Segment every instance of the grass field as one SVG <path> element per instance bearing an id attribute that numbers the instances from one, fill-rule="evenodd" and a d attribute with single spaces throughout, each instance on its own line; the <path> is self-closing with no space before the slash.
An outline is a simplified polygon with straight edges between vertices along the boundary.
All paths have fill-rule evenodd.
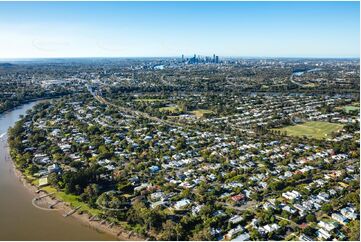
<path id="1" fill-rule="evenodd" d="M 179 110 L 178 106 L 171 106 L 167 107 L 163 107 L 159 108 L 159 111 L 164 112 L 171 112 L 173 113 L 178 111 Z"/>
<path id="2" fill-rule="evenodd" d="M 354 111 L 355 110 L 359 110 L 359 107 L 357 106 L 353 106 L 349 105 L 351 106 L 345 106 L 343 107 L 346 112 Z"/>
<path id="3" fill-rule="evenodd" d="M 292 126 L 284 127 L 285 128 L 276 129 L 274 130 L 278 130 L 282 132 L 286 132 L 288 136 L 296 136 L 300 137 L 305 136 L 311 138 L 319 139 L 328 138 L 332 132 L 336 132 L 342 129 L 344 125 L 340 124 L 317 121 L 312 121 L 308 122 L 305 122 L 305 123 Z"/>
<path id="4" fill-rule="evenodd" d="M 67 202 L 71 204 L 71 206 L 76 207 L 80 206 L 81 207 L 79 210 L 79 211 L 88 212 L 92 215 L 97 215 L 101 214 L 101 210 L 92 208 L 88 206 L 89 205 L 79 200 L 79 196 L 68 194 L 64 193 L 66 192 L 58 191 L 54 188 L 50 186 L 45 186 L 40 189 L 44 190 L 49 193 L 54 193 L 54 196 L 58 199 L 64 202 Z"/>
<path id="5" fill-rule="evenodd" d="M 359 110 L 360 110 L 360 103 L 358 102 L 354 102 L 348 105 L 336 107 L 336 110 L 343 110 L 348 113 L 352 111 Z"/>
<path id="6" fill-rule="evenodd" d="M 212 114 L 213 112 L 214 111 L 203 109 L 197 109 L 199 110 L 195 110 L 191 112 L 193 114 L 197 117 L 199 118 L 204 116 L 206 114 Z"/>

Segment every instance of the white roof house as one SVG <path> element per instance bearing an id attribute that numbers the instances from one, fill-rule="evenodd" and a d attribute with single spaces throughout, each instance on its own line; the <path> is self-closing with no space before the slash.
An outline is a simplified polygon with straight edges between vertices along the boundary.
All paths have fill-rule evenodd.
<path id="1" fill-rule="evenodd" d="M 235 215 L 233 216 L 228 220 L 230 223 L 235 224 L 241 222 L 243 219 L 243 217 L 239 215 Z"/>
<path id="2" fill-rule="evenodd" d="M 321 228 L 321 230 L 320 228 L 317 232 L 316 230 L 316 233 L 318 237 L 324 239 L 324 240 L 328 240 L 332 237 L 331 236 L 328 232 Z"/>
<path id="3" fill-rule="evenodd" d="M 334 213 L 331 215 L 332 219 L 333 219 L 342 224 L 346 224 L 348 222 L 347 218 L 342 215 L 338 213 Z"/>
<path id="4" fill-rule="evenodd" d="M 188 199 L 183 199 L 175 203 L 174 208 L 178 210 L 183 208 L 191 203 L 192 202 Z"/>
<path id="5" fill-rule="evenodd" d="M 337 227 L 334 225 L 335 224 L 324 222 L 325 221 L 320 221 L 318 224 L 318 226 L 330 232 L 331 231 Z"/>
<path id="6" fill-rule="evenodd" d="M 242 234 L 237 237 L 231 240 L 234 241 L 248 241 L 250 240 L 250 236 L 249 233 L 244 233 Z"/>
<path id="7" fill-rule="evenodd" d="M 295 200 L 301 198 L 301 194 L 299 192 L 295 191 L 287 191 L 289 192 L 282 193 L 282 197 L 283 197 L 289 200 Z"/>
<path id="8" fill-rule="evenodd" d="M 268 233 L 269 233 L 277 230 L 281 227 L 279 226 L 278 225 L 274 223 L 275 224 L 268 225 L 268 224 L 263 227 L 264 230 Z"/>
<path id="9" fill-rule="evenodd" d="M 342 208 L 340 211 L 342 215 L 351 220 L 353 220 L 357 219 L 358 215 L 353 208 L 347 207 L 346 208 Z"/>

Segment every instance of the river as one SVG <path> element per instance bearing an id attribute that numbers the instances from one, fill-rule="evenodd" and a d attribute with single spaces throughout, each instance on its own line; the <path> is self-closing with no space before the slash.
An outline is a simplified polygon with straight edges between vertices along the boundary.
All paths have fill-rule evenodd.
<path id="1" fill-rule="evenodd" d="M 303 71 L 297 71 L 292 73 L 292 75 L 297 76 L 302 76 L 304 73 L 309 72 L 314 72 L 322 70 L 321 68 L 316 68 L 312 69 Z"/>
<path id="2" fill-rule="evenodd" d="M 7 138 L 6 133 L 9 127 L 13 126 L 18 119 L 20 115 L 25 115 L 26 111 L 41 101 L 35 101 L 18 107 L 10 111 L 0 114 L 0 240 L 117 240 L 113 236 L 100 232 L 89 226 L 70 216 L 66 218 L 61 215 L 58 211 L 46 211 L 35 208 L 32 204 L 32 200 L 34 196 L 30 191 L 26 189 L 18 177 L 15 176 L 13 169 L 12 162 L 9 158 L 7 146 Z"/>

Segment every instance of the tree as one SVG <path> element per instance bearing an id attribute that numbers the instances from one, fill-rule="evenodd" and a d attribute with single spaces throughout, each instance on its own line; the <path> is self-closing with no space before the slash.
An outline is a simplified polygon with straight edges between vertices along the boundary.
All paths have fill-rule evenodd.
<path id="1" fill-rule="evenodd" d="M 333 210 L 331 204 L 324 204 L 323 206 L 322 204 L 321 210 L 325 212 L 325 213 L 329 213 Z"/>
<path id="2" fill-rule="evenodd" d="M 83 165 L 84 164 L 80 161 L 73 161 L 69 164 L 72 168 L 73 167 L 77 169 L 80 169 Z"/>
<path id="3" fill-rule="evenodd" d="M 209 228 L 204 228 L 198 232 L 194 232 L 194 233 L 190 240 L 195 241 L 209 241 L 213 240 L 213 238 L 210 232 Z"/>
<path id="4" fill-rule="evenodd" d="M 83 192 L 83 190 L 88 184 L 93 183 L 97 183 L 99 178 L 98 179 L 98 175 L 101 171 L 102 173 L 100 166 L 96 165 L 91 166 L 85 169 L 82 169 L 76 172 L 67 171 L 63 173 L 62 178 L 64 182 L 65 186 L 65 192 L 68 193 L 73 193 L 78 195 Z"/>
<path id="5" fill-rule="evenodd" d="M 314 236 L 315 232 L 315 229 L 311 228 L 313 227 L 307 226 L 308 227 L 304 228 L 303 233 L 306 235 L 311 237 Z"/>
<path id="6" fill-rule="evenodd" d="M 162 224 L 162 231 L 159 235 L 159 240 L 179 240 L 179 238 L 183 231 L 182 232 L 182 228 L 180 224 L 177 224 L 170 220 L 166 220 L 166 222 Z"/>
<path id="7" fill-rule="evenodd" d="M 358 220 L 354 220 L 350 222 L 348 226 L 350 230 L 350 232 L 348 234 L 349 240 L 352 241 L 360 241 L 360 221 Z"/>
<path id="8" fill-rule="evenodd" d="M 92 206 L 94 207 L 95 205 L 96 200 L 99 194 L 99 186 L 96 184 L 90 184 L 84 189 L 84 193 L 82 195 L 82 199 L 86 201 Z"/>
<path id="9" fill-rule="evenodd" d="M 253 229 L 250 231 L 250 236 L 251 240 L 259 240 L 261 237 L 259 232 L 257 231 L 259 230 Z"/>
<path id="10" fill-rule="evenodd" d="M 283 189 L 284 189 L 285 185 L 286 184 L 282 181 L 276 181 L 274 182 L 273 182 L 269 184 L 269 188 L 273 191 L 279 191 Z"/>
<path id="11" fill-rule="evenodd" d="M 311 222 L 315 222 L 316 220 L 316 218 L 314 214 L 309 214 L 306 216 L 306 220 L 309 224 Z"/>
<path id="12" fill-rule="evenodd" d="M 48 182 L 51 186 L 55 187 L 59 187 L 58 186 L 59 177 L 58 174 L 54 173 L 50 173 L 52 174 L 49 174 L 48 178 Z"/>
<path id="13" fill-rule="evenodd" d="M 154 228 L 158 228 L 161 226 L 163 218 L 161 213 L 155 210 L 151 209 L 146 209 L 145 211 L 144 209 L 143 220 L 148 229 Z"/>
<path id="14" fill-rule="evenodd" d="M 148 216 L 148 210 L 144 203 L 140 201 L 136 201 L 132 206 L 132 208 L 128 211 L 128 215 L 127 220 L 132 224 L 140 224 L 145 225 L 145 216 Z"/>
<path id="15" fill-rule="evenodd" d="M 124 183 L 118 183 L 117 186 L 117 190 L 118 190 L 125 193 L 129 193 L 133 191 L 133 187 L 131 183 L 130 182 L 126 182 Z"/>
<path id="16" fill-rule="evenodd" d="M 278 226 L 285 227 L 289 225 L 289 222 L 286 220 L 280 220 L 278 224 L 280 225 Z"/>

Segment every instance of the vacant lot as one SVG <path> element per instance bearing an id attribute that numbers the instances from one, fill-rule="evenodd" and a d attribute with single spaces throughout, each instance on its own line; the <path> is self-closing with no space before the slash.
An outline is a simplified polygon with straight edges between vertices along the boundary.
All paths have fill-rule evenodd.
<path id="1" fill-rule="evenodd" d="M 336 132 L 342 129 L 344 125 L 340 124 L 317 121 L 311 121 L 309 122 L 305 122 L 305 123 L 292 126 L 284 127 L 285 128 L 275 129 L 285 133 L 286 131 L 287 135 L 294 136 L 298 136 L 300 137 L 305 136 L 311 138 L 319 139 L 328 138 L 332 132 Z"/>

